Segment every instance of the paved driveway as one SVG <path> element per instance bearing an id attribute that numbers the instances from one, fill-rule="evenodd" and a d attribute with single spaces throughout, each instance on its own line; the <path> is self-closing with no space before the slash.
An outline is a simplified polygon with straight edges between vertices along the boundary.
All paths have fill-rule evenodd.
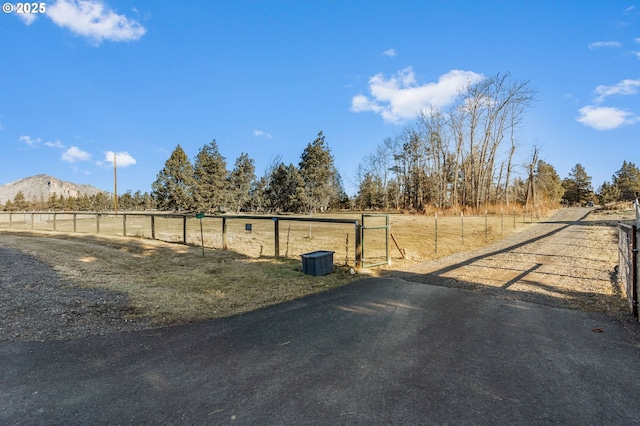
<path id="1" fill-rule="evenodd" d="M 606 316 L 501 299 L 464 290 L 412 283 L 398 279 L 366 279 L 329 292 L 232 318 L 171 328 L 66 341 L 35 343 L 0 342 L 0 424 L 245 424 L 265 425 L 288 424 L 570 424 L 627 425 L 640 423 L 640 346 L 635 334 L 636 324 L 617 322 Z"/>

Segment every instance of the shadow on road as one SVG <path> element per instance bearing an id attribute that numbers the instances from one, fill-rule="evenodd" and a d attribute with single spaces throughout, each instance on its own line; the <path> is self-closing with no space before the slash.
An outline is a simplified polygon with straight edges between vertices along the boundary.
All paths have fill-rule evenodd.
<path id="1" fill-rule="evenodd" d="M 574 220 L 552 220 L 540 222 L 535 228 L 493 245 L 495 249 L 487 248 L 471 251 L 466 259 L 455 260 L 464 255 L 459 253 L 409 270 L 384 271 L 380 274 L 385 277 L 401 278 L 407 281 L 445 287 L 464 289 L 512 300 L 520 300 L 549 306 L 607 313 L 622 319 L 632 319 L 615 273 L 609 264 L 593 257 L 581 255 L 580 250 L 595 250 L 583 237 L 583 226 L 593 226 L 593 222 L 583 220 L 590 214 L 582 213 Z M 588 269 L 564 268 L 564 272 L 555 272 L 552 267 L 543 268 L 547 263 L 559 265 L 583 265 L 585 261 L 589 263 Z M 518 257 L 517 266 L 501 264 L 504 255 Z M 552 238 L 564 231 L 568 241 L 560 243 Z M 535 250 L 534 243 L 543 243 L 545 248 L 555 246 L 553 250 Z M 575 282 L 569 286 L 554 285 L 554 281 Z M 499 278 L 482 280 L 480 276 L 486 274 Z M 579 282 L 584 284 L 583 289 L 574 283 Z M 593 291 L 596 286 L 603 291 Z M 561 216 L 568 214 L 561 211 Z"/>

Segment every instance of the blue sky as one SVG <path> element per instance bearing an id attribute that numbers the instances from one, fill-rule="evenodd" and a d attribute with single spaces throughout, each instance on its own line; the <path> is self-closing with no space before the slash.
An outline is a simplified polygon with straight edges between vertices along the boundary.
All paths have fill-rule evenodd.
<path id="1" fill-rule="evenodd" d="M 354 173 L 363 156 L 373 152 L 382 139 L 396 135 L 414 120 L 419 110 L 435 103 L 445 109 L 463 80 L 510 72 L 514 79 L 530 80 L 538 99 L 528 113 L 520 135 L 522 162 L 535 144 L 541 147 L 541 158 L 554 165 L 563 179 L 578 161 L 593 178 L 594 190 L 620 168 L 624 159 L 640 165 L 640 1 L 287 1 L 57 0 L 44 2 L 43 13 L 16 14 L 17 2 L 5 3 L 0 18 L 0 184 L 40 173 L 109 190 L 113 188 L 113 152 L 118 154 L 118 190 L 148 191 L 172 150 L 180 143 L 192 159 L 203 145 L 215 138 L 230 170 L 242 151 L 255 160 L 258 177 L 278 154 L 284 162 L 298 164 L 303 149 L 322 129 L 349 194 L 355 194 Z"/>

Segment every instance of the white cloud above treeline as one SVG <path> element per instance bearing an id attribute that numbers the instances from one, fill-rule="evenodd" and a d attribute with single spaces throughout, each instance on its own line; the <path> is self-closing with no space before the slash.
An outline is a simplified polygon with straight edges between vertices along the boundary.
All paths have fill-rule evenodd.
<path id="1" fill-rule="evenodd" d="M 385 122 L 398 124 L 417 117 L 421 111 L 431 106 L 444 107 L 450 104 L 457 98 L 460 88 L 482 81 L 485 77 L 481 74 L 470 71 L 453 70 L 439 77 L 437 82 L 418 84 L 415 74 L 411 66 L 400 71 L 394 76 L 386 78 L 381 74 L 377 74 L 369 79 L 369 88 L 370 96 L 358 95 L 352 99 L 351 112 L 373 112 L 380 115 Z"/>
<path id="2" fill-rule="evenodd" d="M 269 139 L 272 139 L 272 135 L 266 132 L 259 130 L 254 130 L 254 132 L 253 132 L 255 137 L 265 137 Z"/>
<path id="3" fill-rule="evenodd" d="M 58 26 L 69 30 L 75 34 L 87 38 L 98 45 L 105 40 L 118 42 L 139 40 L 147 30 L 137 21 L 115 12 L 102 2 L 97 0 L 57 0 L 52 4 L 47 6 L 46 15 Z"/>
<path id="4" fill-rule="evenodd" d="M 578 111 L 580 115 L 575 119 L 584 125 L 591 127 L 598 130 L 611 130 L 626 125 L 630 125 L 640 122 L 640 116 L 634 113 L 617 107 L 605 106 L 600 105 L 610 97 L 618 95 L 623 96 L 634 95 L 638 94 L 640 87 L 640 80 L 626 79 L 612 86 L 600 85 L 596 87 L 595 92 L 598 96 L 594 100 L 593 105 L 589 105 L 582 108 Z"/>
<path id="5" fill-rule="evenodd" d="M 75 146 L 71 146 L 62 154 L 61 159 L 66 162 L 73 163 L 80 161 L 87 161 L 91 159 L 91 155 Z"/>
<path id="6" fill-rule="evenodd" d="M 107 151 L 105 154 L 105 159 L 97 164 L 103 166 L 113 166 L 114 158 L 115 156 L 116 167 L 127 167 L 133 165 L 137 163 L 136 159 L 127 152 L 122 152 Z"/>

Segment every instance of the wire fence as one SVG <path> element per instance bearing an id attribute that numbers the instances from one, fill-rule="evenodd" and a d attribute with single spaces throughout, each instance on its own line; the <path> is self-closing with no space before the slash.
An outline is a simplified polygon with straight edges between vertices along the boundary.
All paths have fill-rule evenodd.
<path id="1" fill-rule="evenodd" d="M 360 222 L 357 217 L 337 219 L 284 216 L 227 216 L 203 215 L 200 219 L 193 215 L 133 212 L 129 213 L 45 212 L 0 212 L 0 229 L 35 231 L 52 231 L 154 239 L 169 242 L 201 246 L 215 249 L 232 250 L 250 257 L 271 256 L 292 258 L 320 249 L 335 252 L 335 263 L 360 267 Z"/>

